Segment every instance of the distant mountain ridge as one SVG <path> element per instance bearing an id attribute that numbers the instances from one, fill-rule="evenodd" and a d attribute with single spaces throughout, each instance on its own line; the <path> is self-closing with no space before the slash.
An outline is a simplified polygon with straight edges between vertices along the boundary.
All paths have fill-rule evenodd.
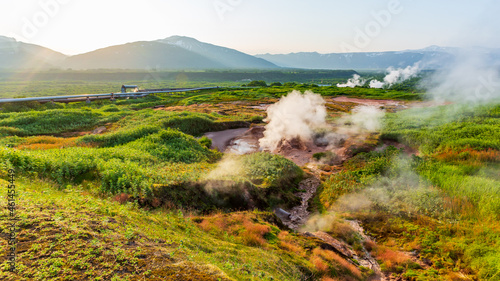
<path id="1" fill-rule="evenodd" d="M 418 50 L 412 50 L 381 52 L 349 53 L 338 53 L 322 54 L 315 52 L 307 52 L 284 54 L 264 54 L 254 56 L 232 49 L 198 41 L 197 39 L 181 36 L 173 36 L 163 39 L 152 41 L 141 41 L 107 47 L 82 54 L 72 56 L 68 56 L 41 46 L 20 42 L 12 38 L 0 36 L 0 69 L 20 69 L 31 70 L 61 68 L 69 68 L 77 70 L 94 69 L 134 69 L 138 70 L 151 69 L 178 70 L 240 69 L 270 70 L 284 68 L 307 69 L 334 69 L 345 70 L 386 69 L 390 67 L 405 67 L 421 61 L 421 67 L 428 68 L 440 68 L 456 59 L 460 49 L 435 46 L 431 46 Z M 488 55 L 491 63 L 500 66 L 500 49 L 492 49 L 480 48 L 480 51 Z"/>
<path id="2" fill-rule="evenodd" d="M 12 38 L 0 36 L 0 69 L 46 69 L 53 68 L 90 69 L 153 69 L 180 70 L 227 69 L 279 69 L 279 67 L 268 61 L 231 49 L 201 42 L 193 38 L 178 36 L 174 36 L 154 41 L 142 41 L 107 47 L 86 53 L 72 56 L 65 55 L 40 46 L 19 42 Z"/>
<path id="3" fill-rule="evenodd" d="M 8 37 L 0 36 L 0 69 L 44 69 L 58 67 L 67 57 L 66 55 L 41 46 L 20 42 Z"/>
<path id="4" fill-rule="evenodd" d="M 264 69 L 277 68 L 276 65 L 263 59 L 252 56 L 230 48 L 222 47 L 207 43 L 204 43 L 192 38 L 181 36 L 172 36 L 165 39 L 156 41 L 159 42 L 180 47 L 217 62 L 228 68 L 238 69 L 245 68 Z"/>
<path id="5" fill-rule="evenodd" d="M 418 50 L 411 50 L 379 52 L 339 53 L 322 54 L 315 52 L 307 52 L 284 54 L 261 54 L 255 56 L 271 62 L 281 67 L 311 69 L 353 69 L 357 70 L 380 69 L 386 69 L 389 67 L 404 67 L 413 65 L 419 61 L 423 68 L 433 69 L 440 68 L 451 63 L 456 59 L 460 52 L 459 48 L 432 46 Z M 500 49 L 495 49 L 477 48 L 475 51 L 483 52 L 489 59 L 492 64 L 500 65 Z"/>
<path id="6" fill-rule="evenodd" d="M 144 41 L 131 43 L 99 49 L 91 52 L 73 56 L 66 59 L 63 64 L 64 68 L 81 69 L 150 69 L 154 68 L 163 69 L 196 69 L 223 68 L 223 65 L 217 62 L 179 47 L 156 42 L 148 42 Z"/>
<path id="7" fill-rule="evenodd" d="M 154 41 L 142 41 L 113 46 L 74 56 L 67 58 L 62 65 L 67 68 L 78 69 L 92 69 L 109 68 L 113 69 L 117 68 L 124 69 L 149 69 L 153 68 L 157 69 L 188 70 L 211 69 L 277 69 L 279 67 L 265 60 L 231 49 L 201 42 L 193 38 L 177 36 L 173 36 L 168 38 Z"/>
<path id="8" fill-rule="evenodd" d="M 385 69 L 389 67 L 405 67 L 423 61 L 427 62 L 428 67 L 433 68 L 438 68 L 451 61 L 453 57 L 451 54 L 443 52 L 425 52 L 405 51 L 397 52 L 394 51 L 390 52 L 377 52 L 355 53 L 340 53 L 320 54 L 315 52 L 309 53 L 298 53 L 271 55 L 272 54 L 255 55 L 260 58 L 265 59 L 279 66 L 295 68 L 316 69 L 354 69 L 358 70 L 375 69 Z"/>

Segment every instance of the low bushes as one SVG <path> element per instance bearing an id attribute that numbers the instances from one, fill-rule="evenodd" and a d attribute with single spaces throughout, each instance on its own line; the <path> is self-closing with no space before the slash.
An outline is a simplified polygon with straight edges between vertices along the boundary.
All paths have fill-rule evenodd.
<path id="1" fill-rule="evenodd" d="M 17 150 L 6 148 L 0 148 L 0 161 L 25 173 L 34 174 L 57 181 L 61 184 L 68 181 L 78 183 L 85 179 L 101 180 L 101 192 L 115 194 L 124 192 L 131 194 L 144 196 L 151 193 L 151 183 L 166 183 L 179 177 L 174 175 L 170 175 L 161 167 L 169 163 L 193 163 L 214 161 L 220 156 L 218 152 L 210 150 L 203 146 L 191 136 L 186 135 L 176 130 L 168 129 L 127 144 L 115 147 L 103 148 L 75 147 L 60 149 L 36 150 Z M 183 173 L 183 170 L 176 173 Z"/>
<path id="2" fill-rule="evenodd" d="M 57 134 L 67 132 L 90 129 L 98 125 L 119 120 L 125 114 L 121 113 L 104 113 L 98 110 L 86 109 L 54 109 L 54 110 L 8 113 L 0 114 L 0 135 L 32 136 L 36 135 Z"/>

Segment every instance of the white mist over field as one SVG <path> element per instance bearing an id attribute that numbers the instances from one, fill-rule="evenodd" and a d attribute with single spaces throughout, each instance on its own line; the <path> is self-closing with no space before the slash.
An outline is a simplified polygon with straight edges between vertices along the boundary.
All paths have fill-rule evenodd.
<path id="1" fill-rule="evenodd" d="M 347 83 L 343 84 L 337 84 L 337 87 L 342 87 L 340 88 L 346 87 L 355 88 L 353 87 L 359 86 L 363 86 L 366 82 L 366 80 L 361 78 L 361 76 L 357 74 L 355 74 L 354 73 L 353 78 L 348 79 Z"/>
<path id="2" fill-rule="evenodd" d="M 325 105 L 325 100 L 318 94 L 308 91 L 303 94 L 296 90 L 282 98 L 276 103 L 270 106 L 267 110 L 268 117 L 264 121 L 268 122 L 263 138 L 259 140 L 261 149 L 271 151 L 275 149 L 283 138 L 289 140 L 295 138 L 299 138 L 303 141 L 311 141 L 315 129 L 327 126 L 326 121 L 327 112 Z"/>
<path id="3" fill-rule="evenodd" d="M 347 117 L 351 124 L 350 128 L 355 130 L 356 133 L 369 132 L 374 132 L 379 131 L 382 127 L 382 119 L 386 113 L 377 107 L 373 106 L 358 106 L 352 110 L 352 114 Z"/>
<path id="4" fill-rule="evenodd" d="M 423 82 L 423 86 L 428 89 L 428 95 L 432 98 L 438 101 L 448 101 L 460 104 L 465 104 L 469 106 L 473 106 L 487 103 L 491 101 L 500 100 L 500 72 L 498 68 L 490 63 L 487 57 L 475 51 L 464 51 L 459 55 L 454 63 L 443 69 L 438 71 L 429 79 Z"/>
<path id="5" fill-rule="evenodd" d="M 339 138 L 345 139 L 355 135 L 359 140 L 364 138 L 367 133 L 372 133 L 377 132 L 381 130 L 383 126 L 383 119 L 386 113 L 378 107 L 374 106 L 358 106 L 353 108 L 351 114 L 347 114 L 338 119 L 336 129 L 334 134 Z"/>

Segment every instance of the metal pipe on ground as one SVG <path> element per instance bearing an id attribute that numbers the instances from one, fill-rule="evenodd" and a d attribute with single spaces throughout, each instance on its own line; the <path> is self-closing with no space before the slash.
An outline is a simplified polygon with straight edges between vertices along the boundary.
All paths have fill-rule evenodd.
<path id="1" fill-rule="evenodd" d="M 96 94 L 76 95 L 58 96 L 38 97 L 18 98 L 14 98 L 0 99 L 0 104 L 3 103 L 30 102 L 28 101 L 49 102 L 73 102 L 82 101 L 77 99 L 80 98 L 84 99 L 84 101 L 96 99 L 109 99 L 113 100 L 117 98 L 136 97 L 143 97 L 151 94 L 162 93 L 168 93 L 183 92 L 203 90 L 214 89 L 219 87 L 202 87 L 198 88 L 191 88 L 177 89 L 167 90 L 163 89 L 158 91 L 139 92 L 135 93 L 118 93 Z"/>

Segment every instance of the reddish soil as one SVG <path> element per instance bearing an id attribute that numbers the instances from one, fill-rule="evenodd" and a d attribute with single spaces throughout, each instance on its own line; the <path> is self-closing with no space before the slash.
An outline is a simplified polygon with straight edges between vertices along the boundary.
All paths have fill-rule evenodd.
<path id="1" fill-rule="evenodd" d="M 318 153 L 324 152 L 328 151 L 326 146 L 317 146 L 311 142 L 304 142 L 299 139 L 294 139 L 290 141 L 283 140 L 279 143 L 278 148 L 272 152 L 279 154 L 292 161 L 299 166 L 302 166 L 312 161 L 313 154 Z"/>
<path id="2" fill-rule="evenodd" d="M 363 105 L 372 106 L 383 106 L 387 105 L 398 106 L 403 106 L 408 103 L 407 102 L 392 100 L 378 100 L 368 99 L 352 98 L 343 96 L 341 97 L 336 97 L 331 99 L 332 101 L 339 102 L 348 102 L 355 103 Z"/>
<path id="3" fill-rule="evenodd" d="M 391 109 L 402 109 L 414 107 L 420 107 L 418 108 L 428 107 L 432 107 L 452 104 L 451 102 L 441 101 L 415 101 L 411 102 L 407 101 L 387 100 L 378 100 L 370 99 L 352 98 L 343 96 L 341 97 L 336 97 L 331 99 L 332 102 L 337 103 L 353 103 L 359 105 L 373 106 L 377 106 L 386 108 Z M 329 102 L 327 99 L 327 104 Z"/>

